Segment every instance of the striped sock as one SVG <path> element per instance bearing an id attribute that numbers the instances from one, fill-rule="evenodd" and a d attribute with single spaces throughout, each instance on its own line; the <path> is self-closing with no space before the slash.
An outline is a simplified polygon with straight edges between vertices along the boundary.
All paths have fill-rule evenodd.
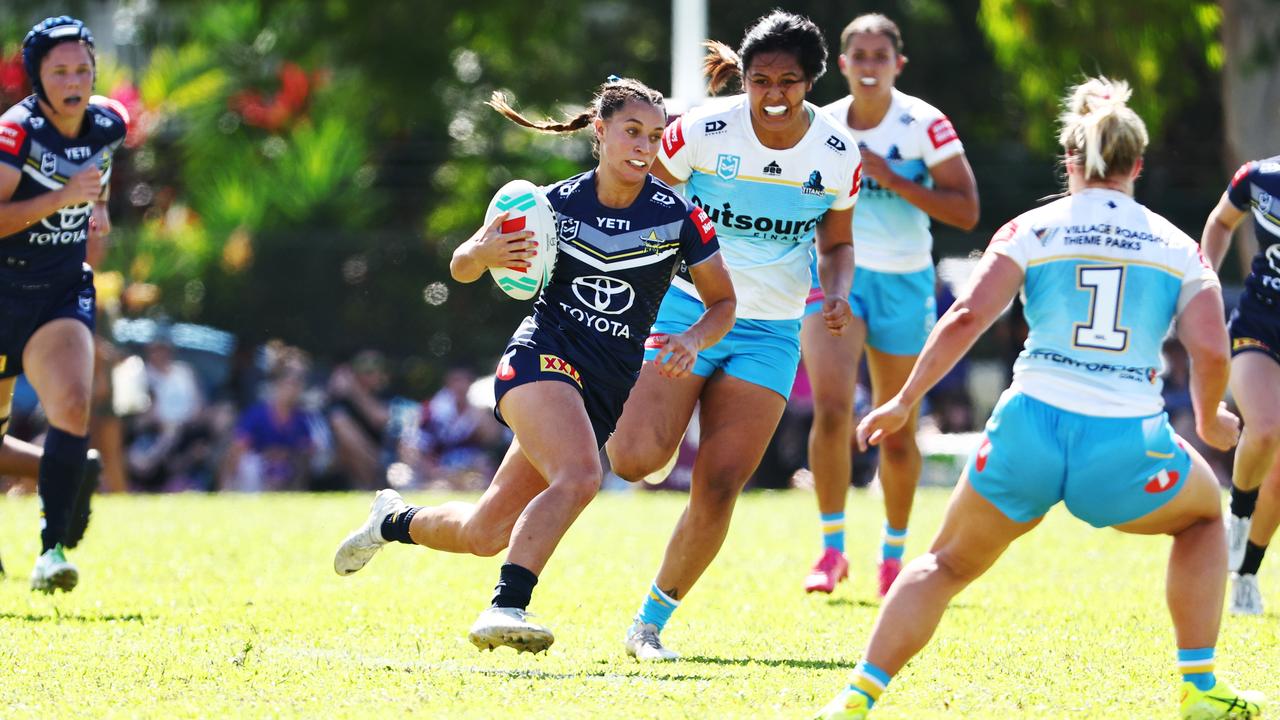
<path id="1" fill-rule="evenodd" d="M 860 661 L 853 671 L 848 687 L 850 691 L 861 693 L 868 698 L 868 710 L 873 706 L 892 679 L 891 675 L 864 659 Z"/>
<path id="2" fill-rule="evenodd" d="M 1216 678 L 1214 672 L 1215 647 L 1196 649 L 1181 649 L 1177 650 L 1178 665 L 1184 681 L 1191 682 L 1201 691 L 1208 691 L 1216 685 Z"/>
<path id="3" fill-rule="evenodd" d="M 842 553 L 845 553 L 845 513 L 841 511 L 836 513 L 820 514 L 823 536 L 823 549 L 834 549 Z"/>
<path id="4" fill-rule="evenodd" d="M 907 528 L 897 529 L 893 528 L 886 522 L 884 526 L 882 548 L 882 560 L 895 559 L 901 560 L 904 556 L 906 543 L 908 532 Z"/>
<path id="5" fill-rule="evenodd" d="M 660 633 L 671 616 L 680 603 L 676 600 L 670 597 L 658 587 L 655 580 L 634 619 L 635 624 L 654 624 Z"/>

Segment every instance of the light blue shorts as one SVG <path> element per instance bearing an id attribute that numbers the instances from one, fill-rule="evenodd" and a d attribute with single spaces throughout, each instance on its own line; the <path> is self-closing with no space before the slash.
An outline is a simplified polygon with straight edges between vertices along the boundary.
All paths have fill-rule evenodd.
<path id="1" fill-rule="evenodd" d="M 1151 513 L 1172 499 L 1186 482 L 1192 460 L 1171 427 L 1166 413 L 1136 418 L 1105 418 L 1069 412 L 1019 393 L 1005 391 L 986 426 L 983 442 L 968 462 L 968 477 L 975 490 L 1010 518 L 1021 523 L 1040 517 L 1061 500 L 1072 514 L 1095 527 L 1106 527 L 1129 522 Z"/>
<path id="2" fill-rule="evenodd" d="M 881 352 L 894 355 L 918 355 L 937 319 L 935 293 L 935 269 L 931 266 L 919 271 L 908 273 L 887 273 L 855 267 L 855 275 L 849 300 L 853 314 L 865 322 L 868 331 L 867 344 Z M 818 282 L 816 259 L 811 264 L 811 289 L 806 306 L 805 316 L 820 312 L 824 296 Z"/>
<path id="3" fill-rule="evenodd" d="M 765 320 L 737 319 L 729 333 L 716 344 L 699 352 L 692 373 L 709 378 L 718 368 L 732 376 L 774 391 L 788 399 L 796 374 L 800 356 L 799 336 L 801 319 L 791 320 Z M 700 318 L 705 308 L 699 300 L 672 286 L 667 292 L 660 306 L 652 331 L 656 335 L 662 334 L 671 335 L 683 332 Z M 646 344 L 645 361 L 653 361 L 660 349 Z"/>

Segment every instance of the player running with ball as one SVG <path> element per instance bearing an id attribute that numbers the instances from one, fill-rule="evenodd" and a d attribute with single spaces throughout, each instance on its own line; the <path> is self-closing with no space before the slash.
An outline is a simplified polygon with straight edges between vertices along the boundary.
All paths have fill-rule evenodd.
<path id="1" fill-rule="evenodd" d="M 558 217 L 558 255 L 551 280 L 507 346 L 495 375 L 496 414 L 516 435 L 489 488 L 476 503 L 453 502 L 431 507 L 408 506 L 392 489 L 378 492 L 366 524 L 342 542 L 333 561 L 337 573 L 356 573 L 385 544 L 392 541 L 490 557 L 509 547 L 490 606 L 480 614 L 468 636 L 478 648 L 504 646 L 538 653 L 553 644 L 552 630 L 530 621 L 526 612 L 534 586 L 561 537 L 597 492 L 604 477 L 598 451 L 612 433 L 640 369 L 650 328 L 676 268 L 684 263 L 703 301 L 692 325 L 667 337 L 653 365 L 665 378 L 687 377 L 699 352 L 724 336 L 734 321 L 735 296 L 729 274 L 720 257 L 714 227 L 705 214 L 650 174 L 666 123 L 663 97 L 635 80 L 612 80 L 601 87 L 588 110 L 564 123 L 533 123 L 517 113 L 498 97 L 490 104 L 515 123 L 549 133 L 591 128 L 600 162 L 595 169 L 548 186 L 545 192 Z M 455 250 L 450 271 L 459 282 L 474 282 L 490 267 L 529 266 L 532 232 L 501 233 L 502 213 Z M 588 322 L 605 313 L 610 323 Z"/>

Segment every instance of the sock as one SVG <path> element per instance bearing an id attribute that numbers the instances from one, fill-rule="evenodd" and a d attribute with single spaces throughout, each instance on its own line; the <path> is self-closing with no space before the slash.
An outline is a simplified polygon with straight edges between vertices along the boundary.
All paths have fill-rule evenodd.
<path id="1" fill-rule="evenodd" d="M 1256 575 L 1259 569 L 1268 546 L 1259 546 L 1248 540 L 1245 551 L 1244 558 L 1237 572 L 1240 575 Z"/>
<path id="2" fill-rule="evenodd" d="M 1232 515 L 1242 518 L 1247 518 L 1251 517 L 1254 511 L 1259 493 L 1260 488 L 1256 488 L 1250 491 L 1241 490 L 1233 485 L 1231 492 L 1230 511 Z"/>
<path id="3" fill-rule="evenodd" d="M 820 514 L 823 536 L 823 549 L 834 549 L 844 554 L 845 549 L 845 513 L 841 511 L 836 513 Z"/>
<path id="4" fill-rule="evenodd" d="M 1177 653 L 1179 669 L 1184 681 L 1191 682 L 1202 692 L 1212 689 L 1216 684 L 1216 678 L 1214 672 L 1214 665 L 1215 647 L 1197 649 L 1179 649 Z"/>
<path id="5" fill-rule="evenodd" d="M 537 576 L 529 570 L 519 565 L 508 562 L 501 566 L 499 579 L 491 603 L 492 607 L 526 609 L 531 599 L 532 590 L 538 581 Z"/>
<path id="6" fill-rule="evenodd" d="M 907 528 L 897 529 L 893 528 L 886 522 L 884 526 L 882 550 L 882 560 L 895 559 L 901 560 L 905 552 L 905 545 L 908 533 Z"/>
<path id="7" fill-rule="evenodd" d="M 47 433 L 39 468 L 38 491 L 42 508 L 42 528 L 41 533 L 42 553 L 63 542 L 85 463 L 88 446 L 88 438 L 84 436 L 75 436 L 51 426 Z"/>
<path id="8" fill-rule="evenodd" d="M 868 698 L 868 709 L 872 708 L 893 677 L 865 659 L 860 661 L 853 671 L 848 687 L 849 690 L 860 693 Z"/>
<path id="9" fill-rule="evenodd" d="M 410 537 L 409 529 L 413 516 L 420 510 L 422 506 L 412 506 L 400 512 L 387 515 L 382 521 L 380 528 L 380 532 L 383 538 L 388 541 L 395 541 L 407 544 L 416 544 Z"/>
<path id="10" fill-rule="evenodd" d="M 660 633 L 680 603 L 661 590 L 655 580 L 634 619 L 634 624 L 654 624 Z"/>

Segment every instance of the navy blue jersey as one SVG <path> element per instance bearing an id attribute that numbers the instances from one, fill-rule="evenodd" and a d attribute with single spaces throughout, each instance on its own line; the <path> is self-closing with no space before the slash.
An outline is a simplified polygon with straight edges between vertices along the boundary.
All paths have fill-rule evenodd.
<path id="1" fill-rule="evenodd" d="M 10 201 L 22 201 L 62 188 L 70 177 L 92 166 L 100 168 L 104 189 L 110 180 L 113 155 L 125 139 L 127 124 L 123 107 L 94 95 L 87 107 L 81 133 L 77 138 L 65 138 L 43 114 L 34 96 L 30 96 L 0 115 L 0 162 L 16 169 L 23 174 Z M 25 283 L 37 278 L 71 276 L 79 273 L 84 263 L 92 203 L 62 208 L 25 229 L 0 239 L 0 282 L 20 278 Z"/>
<path id="2" fill-rule="evenodd" d="M 1245 283 L 1247 289 L 1269 300 L 1280 301 L 1280 155 L 1269 159 L 1248 162 L 1236 172 L 1227 191 L 1227 197 L 1238 210 L 1252 212 L 1259 251 L 1252 261 L 1251 272 Z"/>
<path id="3" fill-rule="evenodd" d="M 534 319 L 539 327 L 558 327 L 574 347 L 575 360 L 582 372 L 603 380 L 617 377 L 616 384 L 632 385 L 643 360 L 643 346 L 674 273 L 681 264 L 696 265 L 716 254 L 719 248 L 713 224 L 703 211 L 651 175 L 631 207 L 616 209 L 603 206 L 597 199 L 594 169 L 546 187 L 546 194 L 558 217 L 558 251 L 553 275 L 535 303 Z"/>

